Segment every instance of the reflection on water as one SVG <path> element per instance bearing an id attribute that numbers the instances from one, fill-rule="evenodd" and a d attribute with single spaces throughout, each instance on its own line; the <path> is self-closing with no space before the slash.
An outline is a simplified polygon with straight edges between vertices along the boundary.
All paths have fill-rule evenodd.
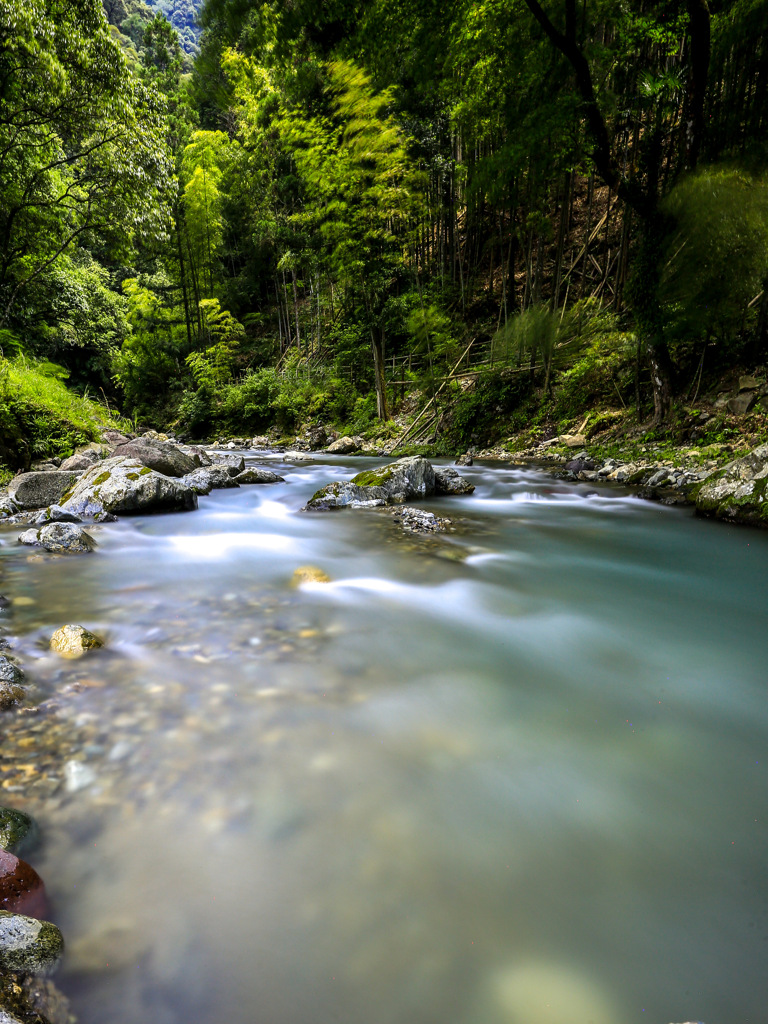
<path id="1" fill-rule="evenodd" d="M 593 492 L 528 471 L 483 467 L 461 470 L 478 485 L 473 497 L 429 502 L 457 526 L 447 538 L 404 536 L 385 512 L 297 513 L 320 484 L 372 464 L 371 460 L 319 460 L 314 464 L 278 465 L 287 483 L 215 492 L 192 514 L 126 519 L 98 530 L 99 553 L 80 559 L 31 558 L 10 544 L 2 549 L 6 591 L 18 597 L 9 627 L 46 711 L 30 728 L 43 771 L 15 796 L 39 816 L 49 839 L 38 862 L 70 947 L 60 979 L 84 1024 L 331 1024 L 585 1024 L 762 1020 L 768 915 L 764 882 L 767 712 L 764 661 L 766 534 L 699 522 L 686 511 L 649 505 L 615 491 Z M 51 657 L 43 641 L 63 622 L 79 622 L 107 638 L 108 649 L 74 664 Z M 15 731 L 4 744 L 16 759 L 33 757 L 27 736 Z M 316 565 L 332 582 L 295 584 L 295 568 Z"/>

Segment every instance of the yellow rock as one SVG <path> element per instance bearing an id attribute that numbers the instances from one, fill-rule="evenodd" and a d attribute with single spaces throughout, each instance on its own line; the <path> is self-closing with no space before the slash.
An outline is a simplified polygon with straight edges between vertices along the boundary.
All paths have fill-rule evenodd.
<path id="1" fill-rule="evenodd" d="M 295 585 L 308 582 L 325 583 L 330 582 L 330 577 L 323 571 L 317 567 L 313 566 L 303 566 L 296 569 L 293 574 L 293 580 Z"/>
<path id="2" fill-rule="evenodd" d="M 30 606 L 36 603 L 35 599 L 25 596 L 16 596 L 11 599 L 14 606 L 21 607 Z"/>
<path id="3" fill-rule="evenodd" d="M 53 634 L 50 641 L 50 648 L 66 658 L 78 658 L 84 655 L 87 651 L 105 646 L 103 641 L 98 637 L 81 626 L 70 624 L 62 627 Z"/>

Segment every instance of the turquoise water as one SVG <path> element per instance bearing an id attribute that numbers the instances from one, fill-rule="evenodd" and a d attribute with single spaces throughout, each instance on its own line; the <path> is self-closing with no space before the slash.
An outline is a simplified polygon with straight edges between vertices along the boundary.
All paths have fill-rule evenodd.
<path id="1" fill-rule="evenodd" d="M 454 521 L 455 533 L 424 541 L 401 534 L 385 511 L 297 512 L 318 487 L 376 462 L 325 457 L 293 466 L 252 453 L 287 477 L 284 484 L 215 492 L 192 514 L 126 519 L 100 530 L 93 557 L 33 560 L 10 544 L 2 549 L 7 590 L 34 603 L 16 605 L 11 629 L 39 698 L 58 696 L 57 720 L 70 737 L 57 789 L 35 808 L 50 838 L 35 866 L 45 878 L 70 949 L 59 979 L 83 1024 L 396 1024 L 633 1024 L 646 1021 L 763 1022 L 768 949 L 766 581 L 768 534 L 697 520 L 686 510 L 652 505 L 617 491 L 559 482 L 537 471 L 487 465 L 462 470 L 477 486 L 473 496 L 422 503 Z M 65 622 L 78 622 L 106 637 L 109 647 L 81 662 L 60 662 L 43 649 L 48 635 Z M 293 570 L 309 564 L 323 570 L 331 582 L 294 585 Z"/>

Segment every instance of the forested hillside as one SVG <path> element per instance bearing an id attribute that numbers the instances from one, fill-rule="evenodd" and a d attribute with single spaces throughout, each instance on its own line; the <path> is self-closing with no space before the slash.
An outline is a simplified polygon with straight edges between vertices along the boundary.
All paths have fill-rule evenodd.
<path id="1" fill-rule="evenodd" d="M 393 437 L 427 401 L 438 396 L 422 424 L 432 438 L 452 449 L 528 426 L 571 422 L 597 407 L 612 406 L 659 431 L 674 425 L 708 385 L 732 368 L 752 370 L 765 364 L 768 340 L 767 3 L 763 0 L 686 0 L 658 3 L 497 2 L 206 0 L 200 12 L 199 51 L 192 0 L 146 5 L 139 0 L 1 0 L 1 288 L 3 355 L 57 365 L 77 390 L 88 388 L 138 420 L 198 437 L 222 430 L 245 434 L 273 427 L 288 433 L 311 421 Z"/>

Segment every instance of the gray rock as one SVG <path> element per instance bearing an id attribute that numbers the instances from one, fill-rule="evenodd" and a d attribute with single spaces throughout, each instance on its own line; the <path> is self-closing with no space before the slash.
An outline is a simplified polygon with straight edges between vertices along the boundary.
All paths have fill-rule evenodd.
<path id="1" fill-rule="evenodd" d="M 87 553 L 93 550 L 95 543 L 92 537 L 81 527 L 69 522 L 55 522 L 36 530 L 29 530 L 19 536 L 19 543 L 40 546 L 50 553 L 63 554 Z"/>
<path id="2" fill-rule="evenodd" d="M 755 406 L 757 399 L 757 395 L 751 391 L 745 391 L 740 393 L 736 396 L 728 399 L 726 404 L 728 411 L 735 415 L 739 416 L 746 415 Z"/>
<path id="3" fill-rule="evenodd" d="M 757 390 L 764 382 L 764 380 L 760 380 L 750 375 L 744 375 L 739 377 L 739 391 Z"/>
<path id="4" fill-rule="evenodd" d="M 311 455 L 305 452 L 293 449 L 284 452 L 284 458 L 289 461 L 302 462 L 310 462 L 314 461 Z"/>
<path id="5" fill-rule="evenodd" d="M 0 496 L 0 518 L 6 518 L 4 517 L 15 515 L 19 510 L 18 506 L 10 498 L 7 494 Z"/>
<path id="6" fill-rule="evenodd" d="M 37 509 L 60 503 L 64 495 L 76 482 L 79 476 L 74 472 L 53 472 L 31 472 L 18 475 L 10 483 L 8 487 L 8 495 L 11 501 L 21 509 Z"/>
<path id="7" fill-rule="evenodd" d="M 180 445 L 177 446 L 183 453 L 191 458 L 196 467 L 203 467 L 212 465 L 212 460 L 205 451 L 201 447 L 192 445 Z"/>
<path id="8" fill-rule="evenodd" d="M 238 455 L 217 455 L 212 461 L 212 467 L 225 468 L 231 477 L 235 477 L 244 471 L 245 467 L 245 461 L 243 457 Z"/>
<path id="9" fill-rule="evenodd" d="M 691 495 L 695 501 L 697 513 L 736 522 L 740 522 L 768 527 L 768 443 L 755 449 L 745 457 L 734 461 L 709 476 L 701 483 L 694 484 Z"/>
<path id="10" fill-rule="evenodd" d="M 465 454 L 458 457 L 455 461 L 454 465 L 467 466 L 472 466 L 474 461 L 472 456 L 468 454 Z"/>
<path id="11" fill-rule="evenodd" d="M 51 923 L 0 910 L 0 970 L 13 971 L 35 974 L 47 974 L 54 970 L 63 952 L 64 946 L 63 936 L 57 927 Z"/>
<path id="12" fill-rule="evenodd" d="M 437 516 L 433 513 L 409 506 L 404 506 L 392 512 L 393 519 L 407 532 L 414 533 L 428 533 L 445 532 L 451 523 L 449 519 Z"/>
<path id="13" fill-rule="evenodd" d="M 104 512 L 113 513 L 141 514 L 163 511 L 181 511 L 195 509 L 197 505 L 197 497 L 193 489 L 180 480 L 168 477 L 145 466 L 138 460 L 115 456 L 94 467 L 80 478 L 62 506 L 66 510 L 82 516 L 91 517 Z"/>
<path id="14" fill-rule="evenodd" d="M 284 478 L 269 470 L 259 467 L 249 467 L 233 478 L 236 484 L 261 484 L 268 483 L 283 482 Z"/>
<path id="15" fill-rule="evenodd" d="M 85 471 L 97 463 L 100 459 L 99 453 L 93 449 L 87 449 L 69 457 L 61 463 L 60 471 Z"/>
<path id="16" fill-rule="evenodd" d="M 212 465 L 205 467 L 201 467 L 183 477 L 181 482 L 191 488 L 195 494 L 202 495 L 210 494 L 211 489 L 230 488 L 239 486 L 236 478 L 230 474 L 228 466 Z"/>
<path id="17" fill-rule="evenodd" d="M 316 493 L 305 507 L 309 510 L 325 510 L 349 505 L 372 504 L 401 504 L 413 498 L 429 496 L 435 492 L 435 470 L 424 457 L 414 456 L 404 458 L 381 468 L 360 473 L 352 481 L 331 483 Z"/>
<path id="18" fill-rule="evenodd" d="M 27 852 L 34 848 L 38 841 L 39 835 L 37 825 L 33 818 L 18 809 L 0 806 L 0 848 L 18 856 Z"/>
<path id="19" fill-rule="evenodd" d="M 326 449 L 328 453 L 343 455 L 352 454 L 360 450 L 360 440 L 346 435 L 331 443 Z"/>
<path id="20" fill-rule="evenodd" d="M 40 513 L 33 522 L 39 526 L 54 522 L 79 523 L 83 521 L 75 514 L 65 510 L 60 505 L 52 505 Z"/>
<path id="21" fill-rule="evenodd" d="M 25 696 L 24 681 L 24 675 L 20 668 L 16 665 L 5 655 L 0 655 L 0 710 L 5 710 L 22 702 Z"/>
<path id="22" fill-rule="evenodd" d="M 670 469 L 667 467 L 662 467 L 652 474 L 646 482 L 646 486 L 653 488 L 664 485 L 670 479 Z"/>
<path id="23" fill-rule="evenodd" d="M 475 486 L 466 481 L 456 470 L 451 467 L 434 467 L 435 494 L 460 495 L 472 493 L 475 489 Z"/>
<path id="24" fill-rule="evenodd" d="M 137 459 L 143 466 L 169 477 L 181 477 L 193 471 L 200 463 L 200 459 L 196 461 L 174 445 L 167 442 L 143 435 L 143 436 L 120 445 L 115 448 L 114 455 Z"/>
<path id="25" fill-rule="evenodd" d="M 115 429 L 109 428 L 102 431 L 102 437 L 105 443 L 111 446 L 117 446 L 128 442 L 130 439 L 127 435 Z"/>

